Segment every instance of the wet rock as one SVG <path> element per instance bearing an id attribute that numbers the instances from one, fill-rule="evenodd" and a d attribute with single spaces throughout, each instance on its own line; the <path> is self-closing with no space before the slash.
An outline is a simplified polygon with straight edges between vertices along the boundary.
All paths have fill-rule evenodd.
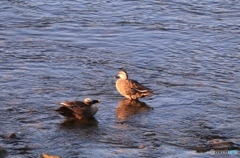
<path id="1" fill-rule="evenodd" d="M 8 156 L 8 154 L 7 150 L 6 150 L 0 146 L 0 158 L 6 158 L 4 157 Z"/>
<path id="2" fill-rule="evenodd" d="M 226 149 L 230 148 L 233 144 L 233 143 L 228 141 L 224 141 L 220 139 L 213 139 L 207 142 L 207 143 L 211 148 L 216 149 Z"/>
<path id="3" fill-rule="evenodd" d="M 53 155 L 45 154 L 47 153 L 42 153 L 41 157 L 42 155 L 42 158 L 62 158 L 59 156 Z"/>
<path id="4" fill-rule="evenodd" d="M 17 138 L 17 137 L 15 133 L 10 133 L 7 138 Z"/>

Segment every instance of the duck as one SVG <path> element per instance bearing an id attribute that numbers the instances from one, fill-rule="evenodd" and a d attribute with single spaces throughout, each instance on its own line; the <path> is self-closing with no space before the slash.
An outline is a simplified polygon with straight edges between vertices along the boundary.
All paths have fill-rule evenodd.
<path id="1" fill-rule="evenodd" d="M 64 102 L 60 103 L 61 107 L 58 108 L 54 111 L 56 111 L 60 114 L 66 117 L 71 118 L 81 119 L 86 118 L 90 118 L 94 116 L 97 112 L 98 111 L 98 107 L 94 104 L 96 103 L 100 103 L 100 100 L 93 100 L 90 98 L 85 98 L 83 102 L 81 101 L 74 101 Z"/>
<path id="2" fill-rule="evenodd" d="M 120 70 L 118 74 L 114 77 L 117 78 L 116 84 L 116 88 L 119 93 L 126 98 L 130 99 L 131 100 L 137 100 L 137 99 L 145 97 L 151 95 L 153 92 L 148 88 L 144 86 L 138 82 L 132 79 L 129 79 L 128 76 L 127 72 L 124 70 Z"/>

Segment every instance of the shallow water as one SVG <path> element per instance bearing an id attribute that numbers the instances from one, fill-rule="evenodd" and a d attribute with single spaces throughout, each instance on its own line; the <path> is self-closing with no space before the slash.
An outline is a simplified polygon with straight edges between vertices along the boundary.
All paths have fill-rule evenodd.
<path id="1" fill-rule="evenodd" d="M 130 157 L 134 156 L 143 157 L 212 157 L 209 152 L 211 149 L 222 150 L 240 150 L 240 116 L 239 112 L 240 76 L 239 66 L 240 62 L 240 1 L 229 0 L 207 1 L 136 1 L 130 0 L 104 1 L 48 1 L 2 0 L 0 4 L 0 99 L 0 145 L 8 150 L 10 157 L 40 157 L 42 152 L 68 157 Z M 53 110 L 59 107 L 58 103 L 67 100 L 82 100 L 86 97 L 100 99 L 99 110 L 94 119 L 83 122 L 72 120 L 66 120 Z M 119 68 L 124 68 L 128 71 L 130 78 L 137 80 L 154 91 L 154 95 L 131 105 L 125 102 L 115 89 L 115 81 L 114 77 L 118 72 Z M 229 145 L 222 147 L 211 146 L 208 142 L 215 139 L 226 141 Z M 6 138 L 11 133 L 15 133 L 17 138 Z"/>

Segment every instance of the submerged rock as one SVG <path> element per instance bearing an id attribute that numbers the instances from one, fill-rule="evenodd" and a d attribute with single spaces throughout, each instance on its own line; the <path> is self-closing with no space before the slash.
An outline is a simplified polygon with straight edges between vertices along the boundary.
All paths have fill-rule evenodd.
<path id="1" fill-rule="evenodd" d="M 8 156 L 8 154 L 7 150 L 6 150 L 0 146 L 0 158 L 6 158 L 4 157 Z"/>
<path id="2" fill-rule="evenodd" d="M 232 142 L 230 141 L 219 139 L 212 139 L 206 142 L 207 143 L 200 145 L 202 146 L 197 146 L 194 148 L 196 151 L 201 153 L 202 152 L 206 152 L 210 151 L 211 153 L 211 150 L 226 150 L 224 151 L 231 150 L 235 150 L 235 149 L 240 147 L 238 146 Z"/>

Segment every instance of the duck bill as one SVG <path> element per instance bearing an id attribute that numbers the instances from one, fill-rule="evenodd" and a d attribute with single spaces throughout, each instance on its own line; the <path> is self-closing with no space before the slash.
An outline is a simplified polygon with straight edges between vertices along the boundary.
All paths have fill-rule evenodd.
<path id="1" fill-rule="evenodd" d="M 92 101 L 94 105 L 95 102 L 96 103 L 100 103 L 100 100 L 94 100 Z"/>
<path id="2" fill-rule="evenodd" d="M 115 76 L 113 77 L 117 79 L 121 78 L 117 75 Z"/>

